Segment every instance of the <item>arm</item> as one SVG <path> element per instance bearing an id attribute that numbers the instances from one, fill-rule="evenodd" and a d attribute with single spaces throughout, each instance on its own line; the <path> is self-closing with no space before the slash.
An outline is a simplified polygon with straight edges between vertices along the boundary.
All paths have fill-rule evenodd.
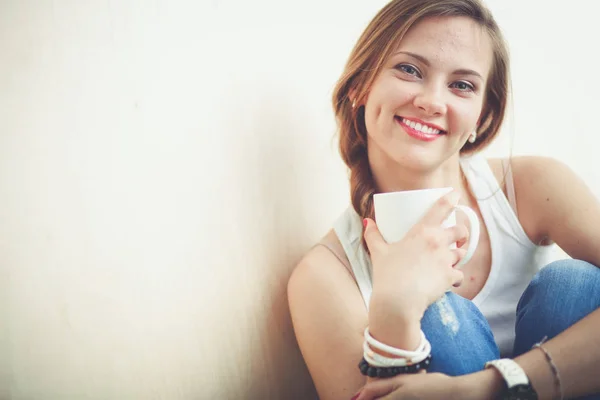
<path id="1" fill-rule="evenodd" d="M 572 257 L 600 266 L 600 205 L 591 192 L 578 177 L 564 165 L 551 159 L 535 157 L 519 157 L 511 160 L 520 221 L 529 237 L 535 243 L 556 243 Z M 560 373 L 563 392 L 566 399 L 592 393 L 600 393 L 600 382 L 597 378 L 597 372 L 600 367 L 600 336 L 597 332 L 600 321 L 599 309 L 543 345 L 549 351 Z M 384 399 L 401 398 L 403 391 L 422 394 L 422 398 L 436 398 L 438 388 L 448 389 L 446 397 L 467 400 L 480 400 L 493 398 L 500 393 L 503 380 L 493 368 L 454 378 L 449 382 L 432 373 L 417 377 L 403 376 L 371 384 L 365 399 L 377 398 L 389 393 Z M 514 359 L 523 367 L 537 393 L 540 400 L 551 399 L 556 395 L 552 372 L 542 350 L 534 349 Z"/>
<path id="2" fill-rule="evenodd" d="M 565 165 L 553 159 L 538 157 L 517 157 L 511 160 L 520 221 L 530 239 L 535 243 L 557 243 L 569 256 L 600 266 L 600 206 L 598 201 L 582 181 Z M 599 309 L 545 344 L 560 372 L 563 390 L 566 397 L 574 397 L 587 393 L 600 392 L 600 384 L 595 373 L 600 365 L 600 338 L 595 327 L 600 326 L 600 311 Z M 544 355 L 539 349 L 535 349 L 515 359 L 524 369 L 538 392 L 540 399 L 551 399 L 554 392 L 553 376 Z M 488 386 L 490 394 L 501 380 L 500 376 L 493 370 L 486 370 L 462 378 L 466 386 L 479 387 Z"/>
<path id="3" fill-rule="evenodd" d="M 364 377 L 357 368 L 363 354 L 363 332 L 369 323 L 378 336 L 389 339 L 389 343 L 409 349 L 416 348 L 420 340 L 420 317 L 411 319 L 396 317 L 396 313 L 388 312 L 391 304 L 386 300 L 378 301 L 377 291 L 373 293 L 370 305 L 372 312 L 367 313 L 362 297 L 354 279 L 340 261 L 328 250 L 322 247 L 316 247 L 309 252 L 295 268 L 288 283 L 288 299 L 292 320 L 297 341 L 321 400 L 349 398 L 356 393 L 369 381 L 374 379 Z M 393 304 L 392 309 L 396 309 L 398 304 Z M 397 292 L 395 284 L 393 290 Z"/>
<path id="4" fill-rule="evenodd" d="M 519 157 L 512 161 L 520 220 L 526 232 L 533 242 L 538 243 L 545 241 L 554 241 L 572 258 L 583 260 L 600 267 L 600 205 L 588 187 L 565 165 L 552 159 L 536 157 Z"/>
<path id="5" fill-rule="evenodd" d="M 341 262 L 326 248 L 319 246 L 311 250 L 296 267 L 288 284 L 288 299 L 295 333 L 301 351 L 321 400 L 350 399 L 367 381 L 361 374 L 357 366 L 362 356 L 363 331 L 367 324 L 368 317 L 364 302 L 355 281 Z"/>
<path id="6" fill-rule="evenodd" d="M 535 242 L 555 242 L 570 256 L 600 267 L 600 204 L 586 185 L 565 165 L 552 159 L 537 157 L 520 157 L 514 159 L 512 164 L 515 176 L 515 189 L 521 222 L 530 238 Z M 597 333 L 597 328 L 600 324 L 600 310 L 597 310 L 549 342 L 545 346 L 552 355 L 561 375 L 563 389 L 566 397 L 573 397 L 587 393 L 600 392 L 600 382 L 597 378 L 597 370 L 600 366 L 600 337 Z M 551 372 L 540 350 L 533 350 L 517 359 L 531 378 L 536 388 L 553 388 Z"/>
<path id="7" fill-rule="evenodd" d="M 600 364 L 600 337 L 597 333 L 597 328 L 600 324 L 600 310 L 597 310 L 580 321 L 559 335 L 544 344 L 545 348 L 549 351 L 560 373 L 563 393 L 566 398 L 574 398 L 587 394 L 600 392 L 600 383 L 597 376 L 597 371 Z M 556 397 L 556 392 L 552 372 L 541 350 L 534 349 L 514 359 L 521 365 L 537 392 L 539 400 L 550 400 Z M 455 385 L 457 393 L 461 393 L 461 398 L 468 400 L 480 400 L 492 398 L 499 393 L 502 383 L 502 378 L 494 369 L 487 369 L 476 373 L 459 377 Z"/>
<path id="8" fill-rule="evenodd" d="M 373 291 L 367 313 L 362 297 L 354 280 L 338 259 L 327 249 L 317 246 L 301 261 L 292 274 L 288 286 L 288 297 L 295 333 L 303 356 L 321 399 L 339 399 L 352 396 L 367 380 L 359 373 L 358 364 L 362 357 L 363 332 L 368 323 L 372 335 L 387 344 L 402 349 L 416 349 L 420 340 L 420 320 L 427 307 L 453 285 L 462 281 L 464 273 L 452 267 L 464 256 L 464 249 L 450 249 L 449 244 L 464 240 L 467 235 L 466 227 L 458 226 L 443 228 L 442 223 L 452 211 L 458 199 L 458 194 L 451 192 L 438 200 L 418 223 L 412 227 L 402 240 L 389 244 L 383 239 L 374 221 L 367 219 L 364 233 L 373 266 Z"/>

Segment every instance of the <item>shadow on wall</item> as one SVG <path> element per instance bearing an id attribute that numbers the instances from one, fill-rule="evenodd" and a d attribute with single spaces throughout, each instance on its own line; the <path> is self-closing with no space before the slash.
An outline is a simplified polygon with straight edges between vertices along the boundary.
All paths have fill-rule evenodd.
<path id="1" fill-rule="evenodd" d="M 263 85 L 253 104 L 241 100 L 227 99 L 228 107 L 235 110 L 235 121 L 227 121 L 228 132 L 235 136 L 227 141 L 234 144 L 231 150 L 235 188 L 240 197 L 236 203 L 237 235 L 244 238 L 244 250 L 249 258 L 244 266 L 242 279 L 249 283 L 246 295 L 247 302 L 239 306 L 244 310 L 236 318 L 242 318 L 241 326 L 248 327 L 248 334 L 243 340 L 247 346 L 246 363 L 237 366 L 236 378 L 241 378 L 244 399 L 316 399 L 317 395 L 297 345 L 290 318 L 287 297 L 287 282 L 293 268 L 315 239 L 311 232 L 307 210 L 312 206 L 308 194 L 315 191 L 310 185 L 316 177 L 310 175 L 315 169 L 311 164 L 311 136 L 306 132 L 319 127 L 309 121 L 315 120 L 291 92 L 280 88 L 271 91 Z M 235 93 L 252 93 L 236 87 Z"/>

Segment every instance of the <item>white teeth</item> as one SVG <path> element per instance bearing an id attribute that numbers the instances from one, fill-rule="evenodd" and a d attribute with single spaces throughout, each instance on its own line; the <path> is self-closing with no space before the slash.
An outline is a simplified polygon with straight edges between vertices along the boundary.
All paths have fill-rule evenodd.
<path id="1" fill-rule="evenodd" d="M 440 134 L 441 131 L 437 129 L 409 120 L 405 118 L 401 118 L 402 122 L 407 125 L 416 130 L 429 134 Z"/>

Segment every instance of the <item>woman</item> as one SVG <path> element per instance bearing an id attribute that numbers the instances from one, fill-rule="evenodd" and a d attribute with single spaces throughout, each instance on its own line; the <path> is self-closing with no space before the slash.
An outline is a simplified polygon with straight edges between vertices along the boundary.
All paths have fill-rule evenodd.
<path id="1" fill-rule="evenodd" d="M 477 0 L 394 0 L 374 17 L 354 48 L 336 88 L 333 103 L 339 125 L 341 154 L 350 171 L 352 205 L 337 221 L 332 231 L 304 257 L 292 274 L 288 286 L 289 302 L 297 341 L 321 399 L 375 398 L 410 399 L 570 398 L 600 392 L 596 371 L 600 365 L 600 310 L 600 245 L 600 205 L 587 188 L 567 167 L 551 159 L 520 156 L 509 160 L 485 159 L 477 153 L 494 139 L 504 119 L 508 87 L 508 51 L 491 13 Z M 383 240 L 374 221 L 373 193 L 452 186 L 455 191 L 441 198 L 403 240 L 389 244 Z M 440 225 L 457 202 L 476 210 L 482 227 L 476 252 L 464 268 L 453 268 L 466 252 L 449 248 L 450 243 L 463 244 L 469 234 L 459 214 L 457 227 L 444 229 Z M 550 245 L 556 243 L 574 259 L 550 263 Z M 424 367 L 428 374 L 414 373 Z"/>

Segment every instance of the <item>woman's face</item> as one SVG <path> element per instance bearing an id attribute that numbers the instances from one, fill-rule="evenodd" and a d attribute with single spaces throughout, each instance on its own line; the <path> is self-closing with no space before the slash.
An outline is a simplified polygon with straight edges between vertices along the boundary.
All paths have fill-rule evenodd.
<path id="1" fill-rule="evenodd" d="M 401 42 L 399 47 L 386 62 L 367 95 L 365 106 L 365 120 L 368 136 L 369 156 L 372 162 L 386 166 L 391 162 L 413 170 L 430 171 L 441 165 L 453 156 L 458 156 L 459 151 L 472 132 L 476 129 L 482 109 L 488 76 L 491 69 L 493 56 L 490 38 L 483 28 L 469 18 L 463 17 L 427 18 L 411 28 Z"/>

